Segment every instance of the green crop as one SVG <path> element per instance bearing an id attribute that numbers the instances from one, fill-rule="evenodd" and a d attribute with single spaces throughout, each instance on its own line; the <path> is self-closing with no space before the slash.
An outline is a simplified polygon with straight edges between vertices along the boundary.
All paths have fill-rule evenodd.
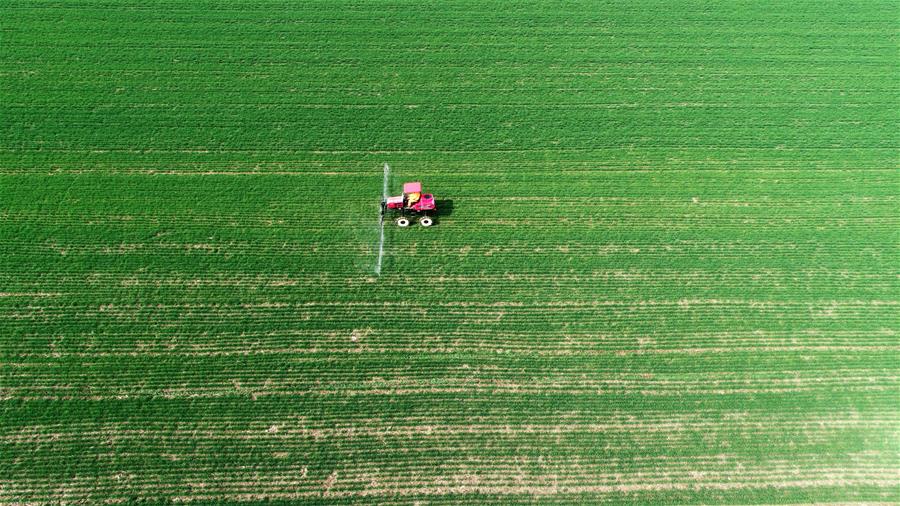
<path id="1" fill-rule="evenodd" d="M 467 0 L 455 1 L 121 0 L 24 0 L 0 6 L 0 504 L 192 501 L 363 504 L 787 504 L 900 502 L 900 315 L 898 265 L 900 124 L 897 1 L 777 2 Z M 375 275 L 383 164 L 392 166 L 391 191 L 419 179 L 441 208 L 434 228 L 388 226 L 382 273 Z"/>

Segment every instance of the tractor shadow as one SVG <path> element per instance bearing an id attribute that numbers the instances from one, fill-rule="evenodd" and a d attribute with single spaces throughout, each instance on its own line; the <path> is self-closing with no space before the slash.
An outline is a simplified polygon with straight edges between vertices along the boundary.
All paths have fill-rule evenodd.
<path id="1" fill-rule="evenodd" d="M 442 199 L 435 201 L 436 210 L 433 215 L 437 224 L 439 224 L 442 218 L 449 217 L 453 212 L 453 199 Z"/>

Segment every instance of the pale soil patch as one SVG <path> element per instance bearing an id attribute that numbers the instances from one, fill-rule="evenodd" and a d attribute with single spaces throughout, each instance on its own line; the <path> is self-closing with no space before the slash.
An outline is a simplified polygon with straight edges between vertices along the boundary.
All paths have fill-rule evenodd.
<path id="1" fill-rule="evenodd" d="M 145 245 L 140 243 L 123 243 L 116 246 L 104 246 L 100 251 L 104 254 L 125 254 L 133 252 L 145 247 Z"/>
<path id="2" fill-rule="evenodd" d="M 269 286 L 276 287 L 292 286 L 296 286 L 299 282 L 296 280 L 276 280 L 278 281 L 273 281 L 269 283 Z"/>
<path id="3" fill-rule="evenodd" d="M 374 329 L 368 328 L 359 328 L 353 330 L 350 335 L 350 342 L 356 343 L 360 341 L 372 333 Z"/>
<path id="4" fill-rule="evenodd" d="M 323 495 L 328 496 L 331 492 L 331 490 L 337 481 L 338 477 L 338 471 L 333 471 L 326 479 L 323 484 Z"/>

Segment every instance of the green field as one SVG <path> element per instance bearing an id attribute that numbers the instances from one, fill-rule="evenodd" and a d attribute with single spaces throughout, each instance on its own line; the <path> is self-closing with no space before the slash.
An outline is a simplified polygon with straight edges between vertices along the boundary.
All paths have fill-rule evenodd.
<path id="1" fill-rule="evenodd" d="M 0 504 L 186 501 L 394 504 L 737 504 L 900 503 L 900 206 L 900 3 L 896 1 L 505 1 L 67 0 L 0 3 Z M 394 194 L 405 180 L 421 180 L 445 210 L 431 229 L 387 227 L 383 271 L 375 276 L 383 164 L 391 164 Z"/>

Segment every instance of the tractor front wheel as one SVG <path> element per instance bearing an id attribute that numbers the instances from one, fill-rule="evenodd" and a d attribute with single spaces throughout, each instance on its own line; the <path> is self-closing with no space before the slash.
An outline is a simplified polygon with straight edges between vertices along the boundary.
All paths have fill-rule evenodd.
<path id="1" fill-rule="evenodd" d="M 396 220 L 396 222 L 397 226 L 402 227 L 407 227 L 411 224 L 409 219 L 405 217 L 401 217 Z"/>
<path id="2" fill-rule="evenodd" d="M 426 227 L 430 227 L 433 223 L 433 222 L 432 218 L 425 216 L 420 218 L 419 219 L 418 221 L 421 226 Z"/>

